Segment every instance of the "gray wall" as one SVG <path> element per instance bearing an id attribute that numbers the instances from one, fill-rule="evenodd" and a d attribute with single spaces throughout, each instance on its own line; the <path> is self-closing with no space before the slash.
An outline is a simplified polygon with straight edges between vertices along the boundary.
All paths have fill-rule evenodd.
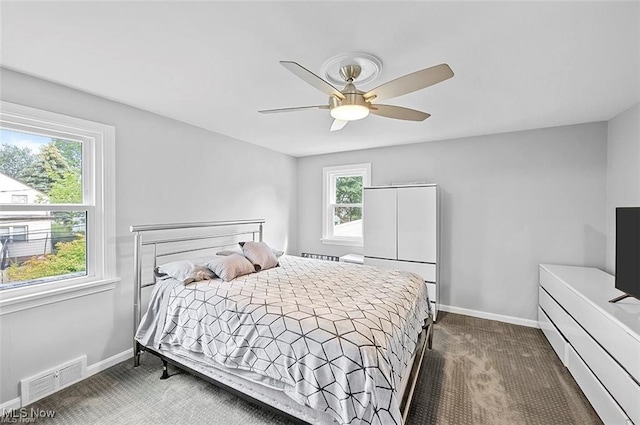
<path id="1" fill-rule="evenodd" d="M 266 218 L 265 240 L 273 246 L 286 248 L 290 252 L 296 252 L 296 159 L 282 154 L 176 121 L 22 74 L 0 68 L 1 99 L 7 101 L 112 125 L 116 127 L 117 268 L 122 280 L 114 290 L 0 316 L 0 404 L 19 396 L 18 385 L 19 380 L 84 354 L 91 365 L 131 348 L 132 334 L 132 237 L 128 231 L 130 224 L 251 218 Z"/>
<path id="2" fill-rule="evenodd" d="M 603 267 L 605 260 L 606 147 L 607 123 L 587 124 L 350 152 L 302 158 L 298 160 L 298 250 L 308 252 L 341 255 L 348 252 L 363 252 L 357 248 L 321 244 L 322 166 L 372 162 L 372 184 L 423 182 L 439 184 L 442 196 L 441 247 L 441 304 L 526 319 L 536 319 L 538 263 L 553 263 Z"/>
<path id="3" fill-rule="evenodd" d="M 615 274 L 615 208 L 625 206 L 640 206 L 640 104 L 637 104 L 608 121 L 607 169 L 607 199 L 606 208 L 607 230 L 607 245 L 606 270 L 610 273 Z"/>

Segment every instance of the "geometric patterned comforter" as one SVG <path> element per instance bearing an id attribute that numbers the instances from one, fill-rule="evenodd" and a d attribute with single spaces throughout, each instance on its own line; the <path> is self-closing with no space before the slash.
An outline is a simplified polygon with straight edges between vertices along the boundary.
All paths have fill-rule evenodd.
<path id="1" fill-rule="evenodd" d="M 329 414 L 342 424 L 402 424 L 397 390 L 416 345 L 417 337 L 428 315 L 430 305 L 425 284 L 419 276 L 410 273 L 349 264 L 282 256 L 279 267 L 240 277 L 230 282 L 215 280 L 173 286 L 166 300 L 166 319 L 157 338 L 161 344 L 178 345 L 184 349 L 201 354 L 226 367 L 247 370 L 282 382 L 288 395 L 298 402 Z"/>

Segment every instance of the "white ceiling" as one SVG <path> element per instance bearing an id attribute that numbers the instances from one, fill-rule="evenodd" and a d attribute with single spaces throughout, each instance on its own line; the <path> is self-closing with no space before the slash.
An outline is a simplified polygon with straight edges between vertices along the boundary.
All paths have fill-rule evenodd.
<path id="1" fill-rule="evenodd" d="M 350 2 L 51 2 L 5 2 L 1 3 L 1 65 L 296 156 L 428 141 L 609 119 L 639 101 L 639 2 Z M 279 65 L 278 60 L 293 60 L 319 74 L 323 62 L 334 55 L 351 51 L 369 52 L 381 58 L 384 67 L 376 82 L 359 88 L 368 89 L 401 75 L 444 62 L 449 64 L 457 75 L 441 84 L 385 102 L 431 112 L 429 120 L 417 123 L 371 116 L 331 134 L 329 112 L 316 110 L 263 116 L 256 110 L 326 103 L 327 97 Z"/>

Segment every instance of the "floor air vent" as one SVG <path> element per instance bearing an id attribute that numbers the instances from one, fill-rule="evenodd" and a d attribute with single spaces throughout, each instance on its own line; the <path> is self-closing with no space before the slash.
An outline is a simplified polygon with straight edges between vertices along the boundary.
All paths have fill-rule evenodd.
<path id="1" fill-rule="evenodd" d="M 27 379 L 21 380 L 21 403 L 23 407 L 83 379 L 86 375 L 86 369 L 87 361 L 86 356 L 79 358 L 38 374 Z"/>
<path id="2" fill-rule="evenodd" d="M 59 373 L 59 388 L 62 388 L 81 380 L 84 376 L 83 370 L 86 370 L 86 356 L 84 361 L 77 361 L 70 365 L 65 367 L 60 368 Z"/>

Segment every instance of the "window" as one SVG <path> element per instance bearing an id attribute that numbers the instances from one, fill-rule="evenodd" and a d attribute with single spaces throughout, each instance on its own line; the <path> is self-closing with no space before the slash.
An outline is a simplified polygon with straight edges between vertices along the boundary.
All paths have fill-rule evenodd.
<path id="1" fill-rule="evenodd" d="M 357 246 L 363 246 L 362 226 L 363 212 L 363 187 L 370 185 L 370 164 L 356 164 L 351 165 L 328 167 L 323 167 L 323 243 Z"/>
<path id="2" fill-rule="evenodd" d="M 0 229 L 0 243 L 5 243 L 9 241 L 23 242 L 27 240 L 28 230 L 28 226 L 2 226 Z"/>
<path id="3" fill-rule="evenodd" d="M 49 293 L 57 289 L 115 280 L 114 209 L 114 127 L 4 102 L 0 102 L 0 236 L 2 240 L 0 256 L 0 305 L 10 297 L 4 296 L 13 289 L 19 291 L 22 298 L 26 290 L 30 294 L 36 294 L 46 284 Z"/>
<path id="4" fill-rule="evenodd" d="M 27 242 L 28 229 L 28 226 L 14 226 L 12 230 L 12 237 L 13 241 Z"/>

